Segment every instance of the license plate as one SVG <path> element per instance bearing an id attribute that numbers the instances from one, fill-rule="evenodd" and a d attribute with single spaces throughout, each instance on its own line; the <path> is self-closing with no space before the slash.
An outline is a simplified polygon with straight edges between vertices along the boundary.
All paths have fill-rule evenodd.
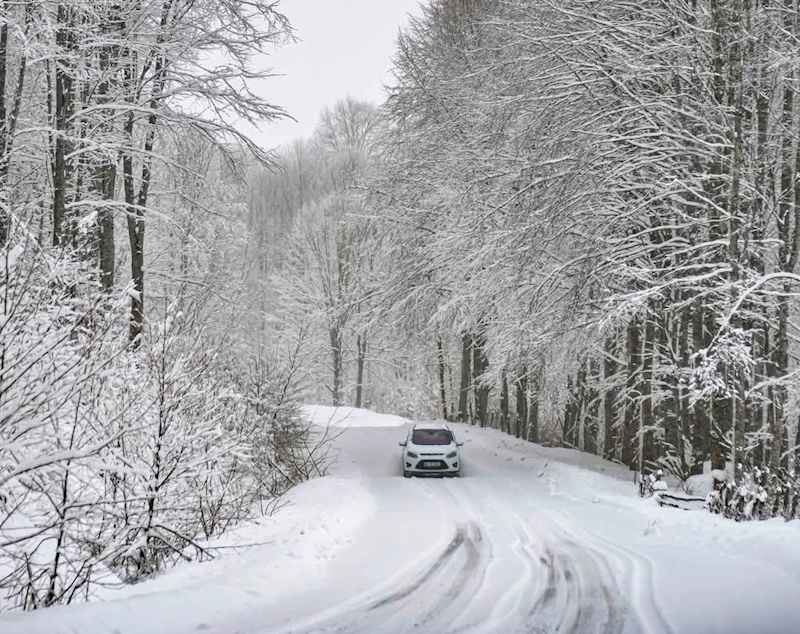
<path id="1" fill-rule="evenodd" d="M 424 461 L 422 466 L 429 467 L 435 467 L 439 466 L 439 462 L 437 461 Z"/>

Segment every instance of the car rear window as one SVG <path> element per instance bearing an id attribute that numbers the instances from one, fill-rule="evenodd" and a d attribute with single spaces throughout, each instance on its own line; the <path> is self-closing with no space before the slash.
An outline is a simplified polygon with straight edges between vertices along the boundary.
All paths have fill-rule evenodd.
<path id="1" fill-rule="evenodd" d="M 452 436 L 450 431 L 442 429 L 435 429 L 431 430 L 425 429 L 418 429 L 413 431 L 412 436 L 412 443 L 416 445 L 449 445 L 452 441 Z"/>

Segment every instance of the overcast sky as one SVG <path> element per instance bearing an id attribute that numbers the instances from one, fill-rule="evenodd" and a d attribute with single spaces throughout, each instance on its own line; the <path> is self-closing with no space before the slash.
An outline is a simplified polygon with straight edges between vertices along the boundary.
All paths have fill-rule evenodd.
<path id="1" fill-rule="evenodd" d="M 408 13 L 419 15 L 419 0 L 282 0 L 278 8 L 289 18 L 299 39 L 298 43 L 286 45 L 268 58 L 267 64 L 281 77 L 274 77 L 259 85 L 258 92 L 276 104 L 284 107 L 298 122 L 285 121 L 264 125 L 255 137 L 261 146 L 272 147 L 285 144 L 296 138 L 309 136 L 314 129 L 321 108 L 349 95 L 378 103 L 383 100 L 382 85 L 390 81 L 391 59 L 395 51 L 395 43 L 399 28 L 405 23 Z"/>

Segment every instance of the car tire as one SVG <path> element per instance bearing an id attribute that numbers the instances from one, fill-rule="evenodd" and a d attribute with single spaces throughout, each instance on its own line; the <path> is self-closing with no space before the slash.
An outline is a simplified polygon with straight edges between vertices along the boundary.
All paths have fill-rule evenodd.
<path id="1" fill-rule="evenodd" d="M 408 471 L 404 470 L 403 473 L 404 477 L 407 478 L 411 478 L 411 473 Z"/>
<path id="2" fill-rule="evenodd" d="M 460 469 L 454 473 L 453 476 L 454 477 L 459 478 L 460 476 Z"/>

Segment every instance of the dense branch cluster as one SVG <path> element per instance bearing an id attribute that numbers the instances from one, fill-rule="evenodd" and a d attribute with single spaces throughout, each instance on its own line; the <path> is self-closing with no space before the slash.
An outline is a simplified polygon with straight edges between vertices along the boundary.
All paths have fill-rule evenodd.
<path id="1" fill-rule="evenodd" d="M 428 403 L 437 398 L 443 415 L 495 424 L 532 439 L 559 443 L 619 460 L 636 470 L 664 466 L 680 477 L 729 466 L 729 476 L 739 483 L 759 470 L 770 475 L 768 514 L 795 515 L 793 477 L 797 448 L 796 266 L 800 241 L 800 104 L 798 99 L 800 20 L 795 2 L 643 0 L 632 2 L 489 0 L 434 2 L 401 38 L 395 66 L 397 85 L 388 98 L 384 162 L 375 190 L 395 254 L 383 296 L 392 313 L 413 324 L 430 349 L 426 373 Z"/>
<path id="2" fill-rule="evenodd" d="M 248 90 L 248 82 L 264 75 L 251 69 L 252 60 L 292 34 L 272 2 L 168 0 L 160 1 L 5 2 L 0 10 L 0 609 L 31 609 L 92 598 L 100 584 L 134 583 L 182 560 L 211 556 L 204 541 L 241 521 L 272 509 L 278 496 L 290 486 L 324 471 L 325 458 L 311 429 L 301 421 L 295 402 L 300 351 L 296 340 L 276 339 L 271 347 L 259 346 L 261 282 L 256 278 L 255 231 L 248 221 L 245 175 L 256 159 L 269 159 L 237 130 L 242 121 L 268 121 L 282 112 Z"/>

